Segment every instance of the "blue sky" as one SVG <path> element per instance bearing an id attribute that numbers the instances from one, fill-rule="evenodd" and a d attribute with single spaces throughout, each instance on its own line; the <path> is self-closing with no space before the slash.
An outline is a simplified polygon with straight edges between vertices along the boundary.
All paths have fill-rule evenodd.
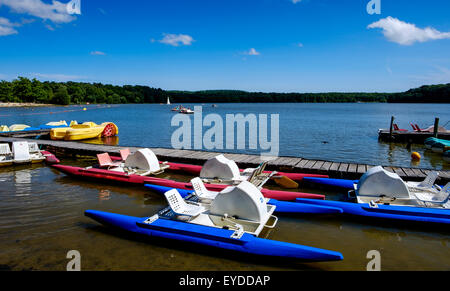
<path id="1" fill-rule="evenodd" d="M 65 5 L 69 0 L 52 1 L 36 0 L 0 0 L 0 79 L 10 80 L 22 75 L 40 80 L 98 82 L 114 84 L 140 84 L 171 90 L 231 89 L 271 92 L 326 92 L 333 91 L 396 92 L 427 84 L 450 83 L 450 0 L 417 1 L 409 0 L 381 0 L 381 14 L 368 14 L 366 7 L 370 0 L 226 0 L 168 0 L 130 1 L 81 0 L 81 15 L 68 14 Z"/>

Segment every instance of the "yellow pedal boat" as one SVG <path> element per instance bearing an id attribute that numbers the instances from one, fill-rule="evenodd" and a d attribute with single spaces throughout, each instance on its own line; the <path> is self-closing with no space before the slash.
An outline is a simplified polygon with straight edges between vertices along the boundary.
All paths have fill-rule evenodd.
<path id="1" fill-rule="evenodd" d="M 53 128 L 50 132 L 50 136 L 52 140 L 80 140 L 91 139 L 101 137 L 105 137 L 114 136 L 118 134 L 118 127 L 114 123 L 110 122 L 105 122 L 99 125 L 93 122 L 86 122 L 82 124 L 76 124 L 72 123 L 71 127 L 57 128 Z"/>
<path id="2" fill-rule="evenodd" d="M 27 128 L 31 126 L 23 124 L 14 124 L 9 127 L 10 132 L 11 131 L 22 131 Z"/>

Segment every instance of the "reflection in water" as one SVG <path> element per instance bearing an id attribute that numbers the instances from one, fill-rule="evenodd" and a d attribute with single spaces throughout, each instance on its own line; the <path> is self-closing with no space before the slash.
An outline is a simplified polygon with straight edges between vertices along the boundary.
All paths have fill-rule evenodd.
<path id="1" fill-rule="evenodd" d="M 420 160 L 414 160 L 412 159 L 410 164 L 412 168 L 413 167 L 419 167 L 420 165 Z"/>
<path id="2" fill-rule="evenodd" d="M 108 190 L 102 190 L 98 193 L 99 199 L 99 201 L 106 201 L 110 199 L 111 199 L 111 192 Z"/>
<path id="3" fill-rule="evenodd" d="M 8 265 L 14 270 L 32 269 L 41 270 L 66 270 L 65 250 L 76 249 L 85 254 L 83 270 L 215 270 L 253 271 L 299 269 L 336 270 L 364 270 L 367 263 L 366 254 L 368 250 L 379 250 L 382 255 L 382 270 L 450 270 L 449 243 L 449 230 L 440 226 L 416 226 L 399 223 L 365 220 L 331 215 L 317 216 L 280 216 L 277 228 L 270 231 L 270 239 L 329 249 L 342 252 L 345 258 L 342 262 L 297 264 L 280 264 L 265 260 L 249 260 L 238 254 L 187 246 L 178 242 L 136 237 L 107 228 L 84 216 L 84 210 L 92 209 L 146 218 L 167 206 L 166 199 L 141 186 L 127 186 L 76 179 L 63 175 L 47 167 L 30 167 L 25 169 L 0 170 L 0 180 L 4 180 L 0 193 L 0 265 Z M 166 173 L 164 177 L 188 182 L 192 177 Z M 331 201 L 340 199 L 341 193 L 321 190 Z M 79 161 L 67 160 L 68 165 L 87 166 L 91 161 Z M 32 195 L 20 197 L 14 195 L 23 193 Z M 278 190 L 277 186 L 270 187 Z"/>
<path id="4" fill-rule="evenodd" d="M 106 145 L 115 146 L 119 144 L 119 137 L 117 136 L 114 136 L 110 137 L 101 137 L 92 139 L 84 140 L 82 142 L 91 144 L 95 144 Z"/>
<path id="5" fill-rule="evenodd" d="M 23 170 L 14 172 L 16 192 L 16 196 L 27 196 L 32 194 L 31 192 L 32 188 L 31 179 L 31 170 L 27 169 L 28 170 Z"/>

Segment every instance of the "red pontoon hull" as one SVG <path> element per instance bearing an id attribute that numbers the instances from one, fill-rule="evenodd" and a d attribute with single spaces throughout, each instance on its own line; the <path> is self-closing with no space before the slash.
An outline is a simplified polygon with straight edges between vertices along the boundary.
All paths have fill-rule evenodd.
<path id="1" fill-rule="evenodd" d="M 174 171 L 179 171 L 197 176 L 200 175 L 201 170 L 203 166 L 190 164 L 176 163 L 168 162 L 166 163 L 170 166 L 169 170 Z M 277 176 L 285 176 L 295 181 L 302 181 L 304 177 L 329 178 L 329 175 L 311 174 L 299 173 L 281 172 L 277 172 Z M 113 160 L 121 160 L 121 158 L 119 157 L 115 157 L 111 156 L 112 161 Z M 271 171 L 264 171 L 264 173 L 271 173 Z M 240 169 L 241 173 L 244 169 Z"/>
<path id="2" fill-rule="evenodd" d="M 169 171 L 170 170 L 177 171 L 181 171 L 187 173 L 197 176 L 200 174 L 202 167 L 203 166 L 186 164 L 168 162 L 167 164 L 170 165 Z M 330 178 L 329 177 L 328 175 L 311 174 L 297 173 L 277 172 L 276 176 L 285 176 L 295 181 L 301 181 L 305 177 Z M 264 173 L 271 173 L 271 171 L 264 171 Z M 241 173 L 244 170 L 240 169 Z"/>
<path id="3" fill-rule="evenodd" d="M 113 181 L 138 184 L 151 184 L 181 189 L 192 190 L 193 188 L 191 183 L 179 182 L 155 177 L 143 176 L 132 174 L 128 175 L 124 173 L 109 170 L 94 168 L 86 169 L 79 167 L 75 167 L 63 165 L 53 165 L 54 168 L 66 174 L 73 176 L 90 178 Z M 271 198 L 279 200 L 292 201 L 298 198 L 321 199 L 325 199 L 325 195 L 305 193 L 282 191 L 277 190 L 261 189 L 262 194 L 267 198 Z M 207 189 L 213 191 L 220 191 L 227 187 L 227 185 L 213 184 L 205 184 Z"/>

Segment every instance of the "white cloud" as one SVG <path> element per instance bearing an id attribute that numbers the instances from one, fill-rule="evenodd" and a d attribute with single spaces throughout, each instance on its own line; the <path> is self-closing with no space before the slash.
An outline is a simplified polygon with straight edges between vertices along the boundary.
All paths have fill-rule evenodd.
<path id="1" fill-rule="evenodd" d="M 300 47 L 304 47 L 303 43 L 298 43 L 297 46 Z"/>
<path id="2" fill-rule="evenodd" d="M 191 36 L 183 34 L 164 34 L 164 36 L 162 40 L 159 40 L 159 42 L 165 44 L 173 46 L 188 45 L 190 45 L 195 41 Z M 153 38 L 151 41 L 154 42 Z"/>
<path id="3" fill-rule="evenodd" d="M 93 51 L 89 53 L 92 55 L 102 55 L 100 56 L 106 55 L 106 53 L 101 51 Z"/>
<path id="4" fill-rule="evenodd" d="M 293 4 L 294 3 L 295 4 L 300 2 L 303 0 L 291 0 Z"/>
<path id="5" fill-rule="evenodd" d="M 86 77 L 84 76 L 71 75 L 59 74 L 49 74 L 35 73 L 30 74 L 35 77 L 41 78 L 47 80 L 57 81 L 64 82 L 82 79 L 86 79 Z"/>
<path id="6" fill-rule="evenodd" d="M 54 0 L 51 4 L 47 4 L 39 0 L 0 0 L 0 6 L 4 5 L 10 8 L 12 12 L 23 14 L 28 14 L 45 20 L 49 20 L 55 23 L 67 23 L 72 21 L 76 19 L 76 16 L 70 15 L 67 11 L 67 3 L 63 3 Z"/>
<path id="7" fill-rule="evenodd" d="M 421 28 L 416 27 L 416 25 L 411 23 L 407 23 L 395 18 L 389 16 L 389 17 L 380 20 L 369 25 L 367 28 L 381 28 L 384 35 L 389 41 L 397 43 L 403 45 L 411 45 L 416 42 L 424 42 L 432 40 L 445 39 L 450 39 L 450 32 L 441 32 L 431 27 Z"/>
<path id="8" fill-rule="evenodd" d="M 15 23 L 11 23 L 9 19 L 2 17 L 0 17 L 0 36 L 5 36 L 9 35 L 16 34 L 19 32 L 13 27 L 20 26 L 20 25 Z"/>
<path id="9" fill-rule="evenodd" d="M 251 49 L 243 54 L 247 55 L 254 56 L 260 55 L 259 51 L 258 53 L 254 48 L 251 48 Z"/>

